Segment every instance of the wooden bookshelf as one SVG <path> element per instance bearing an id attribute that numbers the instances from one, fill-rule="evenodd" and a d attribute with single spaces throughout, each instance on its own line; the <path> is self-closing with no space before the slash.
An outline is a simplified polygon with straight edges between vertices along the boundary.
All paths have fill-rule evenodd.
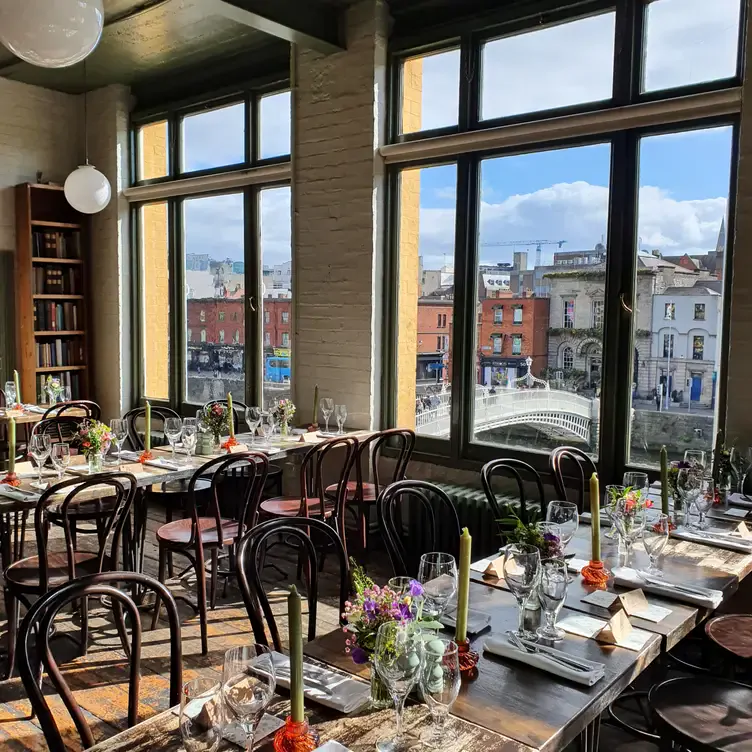
<path id="1" fill-rule="evenodd" d="M 90 398 L 87 311 L 88 217 L 76 211 L 68 204 L 61 186 L 31 184 L 27 183 L 15 186 L 17 243 L 15 277 L 17 321 L 17 367 L 20 373 L 22 396 L 25 402 L 36 402 L 40 396 L 41 382 L 48 374 L 60 378 L 63 384 L 70 384 L 73 398 Z"/>

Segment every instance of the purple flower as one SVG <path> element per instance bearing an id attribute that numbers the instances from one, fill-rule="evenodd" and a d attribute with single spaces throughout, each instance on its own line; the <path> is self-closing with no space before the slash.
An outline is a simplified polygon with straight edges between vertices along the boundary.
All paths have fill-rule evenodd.
<path id="1" fill-rule="evenodd" d="M 359 664 L 365 664 L 368 660 L 368 654 L 360 647 L 357 646 L 352 648 L 351 656 L 354 663 Z"/>
<path id="2" fill-rule="evenodd" d="M 412 613 L 410 607 L 406 604 L 402 603 L 397 607 L 398 618 L 403 621 L 407 621 L 412 619 Z"/>
<path id="3" fill-rule="evenodd" d="M 420 582 L 411 579 L 408 592 L 410 596 L 415 597 L 419 597 L 424 595 L 424 589 Z"/>

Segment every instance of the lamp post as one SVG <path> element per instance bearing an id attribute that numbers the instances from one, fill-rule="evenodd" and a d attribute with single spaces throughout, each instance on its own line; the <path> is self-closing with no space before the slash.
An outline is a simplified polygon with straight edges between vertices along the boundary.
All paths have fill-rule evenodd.
<path id="1" fill-rule="evenodd" d="M 668 325 L 668 341 L 666 351 L 667 360 L 666 379 L 666 395 L 665 406 L 667 410 L 670 408 L 670 395 L 671 377 L 670 370 L 671 352 L 673 348 L 672 331 L 676 331 L 678 337 L 678 330 L 672 325 Z M 666 313 L 665 318 L 667 320 L 673 321 L 675 317 L 675 305 L 673 301 L 669 301 L 669 308 Z"/>

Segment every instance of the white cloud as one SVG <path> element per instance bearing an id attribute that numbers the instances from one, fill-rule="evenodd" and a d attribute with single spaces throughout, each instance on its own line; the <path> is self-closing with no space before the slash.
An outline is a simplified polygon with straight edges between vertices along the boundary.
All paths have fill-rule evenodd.
<path id="1" fill-rule="evenodd" d="M 291 189 L 286 186 L 262 190 L 260 196 L 260 244 L 263 264 L 278 264 L 291 259 Z"/>
<path id="2" fill-rule="evenodd" d="M 187 199 L 184 203 L 185 247 L 186 253 L 207 254 L 213 259 L 222 260 L 229 258 L 235 261 L 243 261 L 244 220 L 243 199 L 242 193 L 221 195 Z"/>
<path id="3" fill-rule="evenodd" d="M 259 153 L 260 158 L 274 157 L 290 153 L 291 141 L 291 91 L 287 91 L 261 97 L 259 104 L 259 130 L 260 138 Z"/>

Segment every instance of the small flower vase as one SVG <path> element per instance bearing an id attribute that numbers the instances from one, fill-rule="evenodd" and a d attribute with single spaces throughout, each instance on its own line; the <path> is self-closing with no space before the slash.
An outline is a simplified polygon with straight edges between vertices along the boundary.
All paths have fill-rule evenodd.
<path id="1" fill-rule="evenodd" d="M 104 461 L 103 452 L 91 452 L 87 454 L 88 472 L 90 474 L 102 473 Z"/>
<path id="2" fill-rule="evenodd" d="M 289 434 L 289 421 L 287 420 L 283 420 L 280 425 L 280 435 L 283 437 L 287 437 Z"/>
<path id="3" fill-rule="evenodd" d="M 390 693 L 387 687 L 379 675 L 372 661 L 370 663 L 370 697 L 371 707 L 378 710 L 393 707 L 393 701 Z"/>
<path id="4" fill-rule="evenodd" d="M 274 752 L 313 752 L 319 745 L 320 738 L 318 733 L 309 725 L 307 721 L 295 722 L 288 715 L 284 725 L 276 732 L 273 743 Z"/>

